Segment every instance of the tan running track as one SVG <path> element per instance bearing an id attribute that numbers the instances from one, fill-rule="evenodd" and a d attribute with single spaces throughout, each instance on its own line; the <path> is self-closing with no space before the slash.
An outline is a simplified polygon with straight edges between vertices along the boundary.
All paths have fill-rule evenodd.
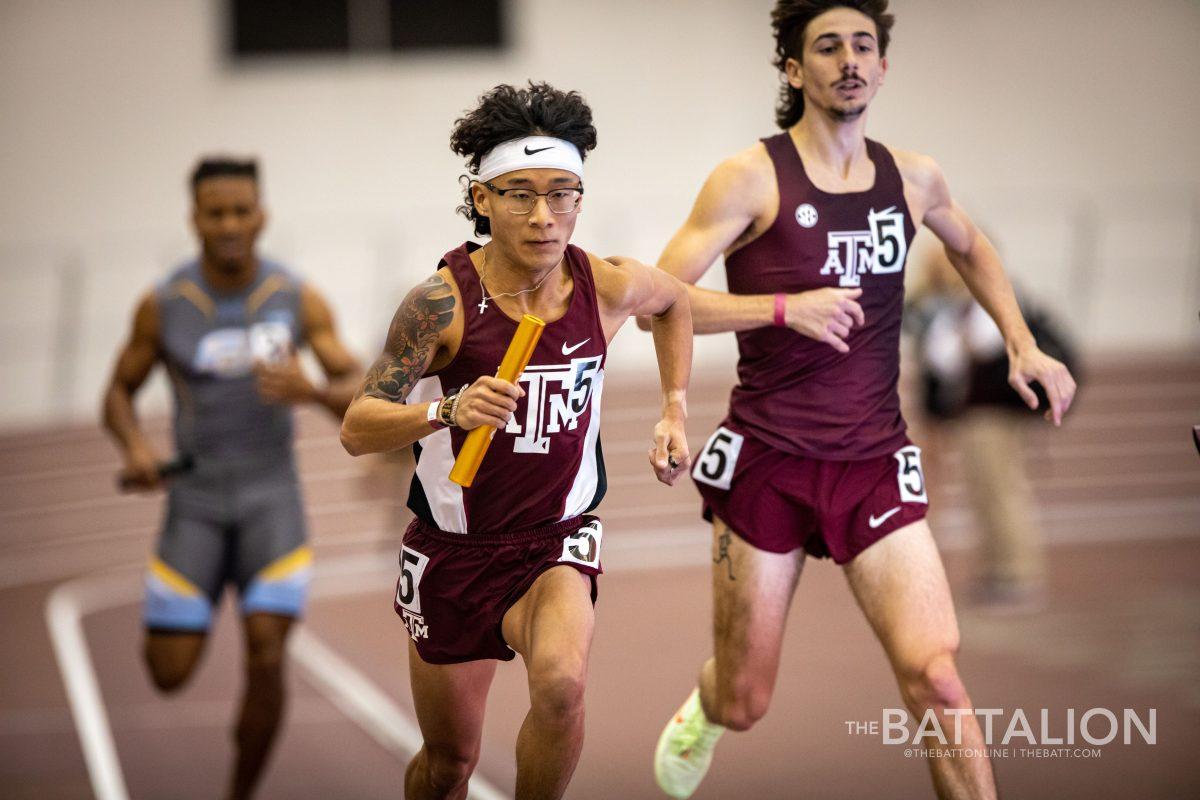
<path id="1" fill-rule="evenodd" d="M 1051 593 L 1046 611 L 1030 617 L 994 617 L 966 607 L 973 528 L 955 472 L 957 453 L 942 453 L 936 524 L 960 606 L 963 672 L 977 706 L 1026 710 L 1036 731 L 1041 707 L 1051 711 L 1051 734 L 1061 733 L 1066 708 L 1157 709 L 1157 744 L 1103 745 L 1097 758 L 1007 757 L 995 761 L 1003 793 L 1016 798 L 1176 798 L 1200 796 L 1193 744 L 1200 739 L 1200 466 L 1189 437 L 1200 416 L 1200 360 L 1182 357 L 1093 364 L 1073 417 L 1063 430 L 1041 434 L 1029 456 L 1051 549 Z M 293 705 L 261 798 L 378 798 L 400 796 L 403 761 L 397 727 L 409 711 L 404 630 L 391 611 L 391 566 L 404 522 L 405 461 L 371 470 L 340 452 L 332 424 L 315 414 L 301 417 L 301 465 L 321 572 L 305 630 L 313 637 L 288 677 Z M 92 797 L 92 785 L 45 621 L 44 606 L 54 587 L 110 571 L 127 598 L 137 596 L 138 567 L 152 545 L 161 499 L 114 496 L 115 453 L 94 426 L 0 436 L 0 593 L 5 645 L 0 654 L 0 785 L 6 798 Z M 684 697 L 709 646 L 707 536 L 693 488 L 655 485 L 644 462 L 655 382 L 613 373 L 605 411 L 605 450 L 611 490 L 601 512 L 608 536 L 588 699 L 588 741 L 568 798 L 655 798 L 650 758 L 661 724 Z M 883 709 L 900 705 L 890 674 L 836 567 L 810 561 L 793 609 L 779 688 L 769 716 L 750 734 L 726 736 L 698 798 L 887 798 L 931 796 L 925 764 L 875 737 L 850 735 L 845 723 L 880 719 Z M 82 628 L 122 773 L 131 798 L 209 798 L 219 795 L 229 763 L 240 645 L 227 602 L 196 682 L 167 701 L 151 691 L 138 658 L 140 631 L 137 604 L 114 599 L 114 607 L 84 615 Z M 512 790 L 515 732 L 528 703 L 522 668 L 502 666 L 492 693 L 479 775 L 505 792 Z M 351 701 L 307 671 L 318 652 L 380 694 L 372 697 L 401 716 L 357 714 Z M 690 439 L 697 448 L 723 413 L 728 384 L 701 380 L 693 389 Z"/>

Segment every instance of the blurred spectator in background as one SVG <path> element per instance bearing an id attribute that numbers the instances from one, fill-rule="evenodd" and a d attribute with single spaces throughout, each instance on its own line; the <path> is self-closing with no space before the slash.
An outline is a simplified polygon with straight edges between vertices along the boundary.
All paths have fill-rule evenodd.
<path id="1" fill-rule="evenodd" d="M 982 562 L 976 602 L 1000 610 L 1034 610 L 1042 604 L 1046 569 L 1043 537 L 1035 521 L 1035 501 L 1027 474 L 1026 439 L 1040 412 L 1031 411 L 1009 384 L 1008 359 L 1001 333 L 984 309 L 975 301 L 941 247 L 932 248 L 922 263 L 909 296 L 910 310 L 905 317 L 915 338 L 920 404 L 932 427 L 946 428 L 942 441 L 953 441 L 961 453 L 963 478 L 982 536 Z M 1074 351 L 1046 310 L 1034 307 L 1018 288 L 1018 297 L 1031 331 L 1043 351 L 1067 365 L 1073 375 L 1079 375 Z M 1040 409 L 1046 408 L 1046 396 L 1035 383 Z"/>

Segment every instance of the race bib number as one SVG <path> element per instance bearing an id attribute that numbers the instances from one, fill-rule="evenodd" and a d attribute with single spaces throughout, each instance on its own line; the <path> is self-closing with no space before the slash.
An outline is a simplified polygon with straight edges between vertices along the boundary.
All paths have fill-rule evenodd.
<path id="1" fill-rule="evenodd" d="M 599 520 L 591 520 L 577 531 L 564 539 L 562 553 L 558 562 L 570 562 L 593 568 L 597 568 L 599 564 L 602 539 L 603 534 L 602 525 Z"/>
<path id="2" fill-rule="evenodd" d="M 743 436 L 724 427 L 719 427 L 710 437 L 696 461 L 692 473 L 694 480 L 725 490 L 729 490 L 738 457 L 744 441 Z"/>
<path id="3" fill-rule="evenodd" d="M 418 615 L 422 614 L 419 590 L 419 585 L 428 562 L 428 557 L 403 545 L 400 552 L 400 565 L 401 573 L 397 584 L 396 603 L 406 610 Z"/>
<path id="4" fill-rule="evenodd" d="M 899 464 L 897 477 L 901 502 L 907 502 L 928 503 L 923 474 L 920 459 L 920 448 L 915 445 L 909 445 L 898 450 L 894 455 Z"/>

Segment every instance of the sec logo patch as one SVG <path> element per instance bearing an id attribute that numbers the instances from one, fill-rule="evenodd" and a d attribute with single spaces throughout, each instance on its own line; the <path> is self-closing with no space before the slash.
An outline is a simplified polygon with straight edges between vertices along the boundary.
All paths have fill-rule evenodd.
<path id="1" fill-rule="evenodd" d="M 795 213 L 795 218 L 798 224 L 805 228 L 811 228 L 818 222 L 818 215 L 814 206 L 808 203 L 804 203 L 797 207 Z"/>

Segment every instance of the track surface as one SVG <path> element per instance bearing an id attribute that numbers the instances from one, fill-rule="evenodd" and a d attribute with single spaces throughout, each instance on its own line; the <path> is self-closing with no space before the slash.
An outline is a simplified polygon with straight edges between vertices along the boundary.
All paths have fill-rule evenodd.
<path id="1" fill-rule="evenodd" d="M 1200 466 L 1190 441 L 1190 426 L 1200 419 L 1200 362 L 1182 359 L 1093 364 L 1089 384 L 1068 426 L 1036 435 L 1029 456 L 1052 556 L 1048 606 L 1036 616 L 994 616 L 969 606 L 973 527 L 956 474 L 957 456 L 950 445 L 936 454 L 933 519 L 959 603 L 963 643 L 960 667 L 977 706 L 1027 711 L 1036 733 L 1040 708 L 1050 709 L 1050 735 L 1061 735 L 1067 709 L 1157 709 L 1157 744 L 1108 744 L 1093 758 L 1037 758 L 1012 752 L 994 763 L 1009 798 L 1175 798 L 1200 796 L 1194 753 L 1200 734 Z M 44 605 L 56 586 L 106 573 L 118 588 L 112 608 L 83 615 L 84 632 L 130 797 L 209 798 L 220 795 L 231 753 L 229 731 L 239 684 L 239 630 L 226 602 L 201 671 L 189 687 L 168 701 L 152 693 L 139 662 L 140 630 L 134 595 L 160 514 L 160 498 L 120 498 L 112 492 L 113 451 L 94 428 L 18 433 L 0 439 L 0 599 L 5 645 L 0 655 L 0 787 L 8 798 L 91 797 L 89 776 L 45 622 Z M 661 724 L 682 700 L 709 648 L 708 537 L 690 484 L 670 490 L 653 483 L 643 461 L 654 388 L 649 380 L 613 374 L 605 401 L 605 449 L 611 482 L 605 506 L 605 565 L 589 688 L 587 743 L 568 798 L 657 798 L 648 762 Z M 696 798 L 839 798 L 931 796 L 925 764 L 875 737 L 850 735 L 845 722 L 880 720 L 884 709 L 901 705 L 890 673 L 836 566 L 809 561 L 794 605 L 780 682 L 770 715 L 752 732 L 723 739 L 712 774 Z M 352 460 L 341 452 L 326 418 L 301 415 L 301 463 L 320 570 L 305 629 L 406 712 L 410 709 L 405 631 L 389 607 L 408 465 Z M 342 697 L 312 682 L 300 662 L 290 669 L 290 715 L 260 796 L 267 798 L 375 798 L 400 796 L 404 754 L 348 716 Z M 491 694 L 480 776 L 511 793 L 515 735 L 527 705 L 523 668 L 516 662 L 501 667 Z M 727 386 L 711 383 L 694 386 L 689 432 L 695 450 L 722 415 Z"/>

